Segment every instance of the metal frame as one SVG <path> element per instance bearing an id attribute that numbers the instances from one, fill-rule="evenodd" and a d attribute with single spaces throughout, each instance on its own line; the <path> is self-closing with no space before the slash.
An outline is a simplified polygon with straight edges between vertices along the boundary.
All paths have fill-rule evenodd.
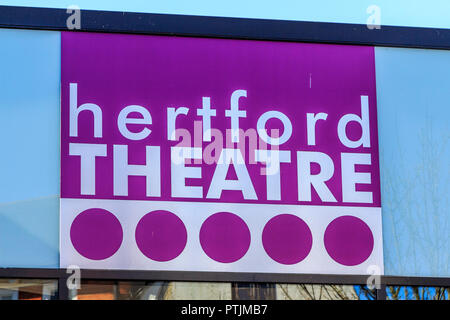
<path id="1" fill-rule="evenodd" d="M 81 10 L 81 29 L 76 31 L 147 34 L 243 39 L 283 41 L 365 45 L 439 49 L 450 49 L 450 29 L 389 26 L 383 26 L 379 29 L 369 29 L 365 24 L 356 24 L 296 21 L 217 17 L 165 14 Z M 67 13 L 66 9 L 0 6 L 0 27 L 7 28 L 12 28 L 67 31 L 67 18 L 73 13 Z"/>
<path id="2" fill-rule="evenodd" d="M 240 39 L 363 45 L 450 50 L 450 29 L 383 26 L 379 29 L 369 29 L 366 25 L 356 24 L 313 22 L 233 18 L 179 15 L 81 10 L 81 29 L 76 31 L 145 34 Z M 206 272 L 104 270 L 81 270 L 82 279 L 103 280 L 144 280 L 232 282 L 334 284 L 365 285 L 368 277 L 363 275 L 282 274 Z M 0 28 L 67 31 L 66 21 L 70 14 L 64 9 L 0 6 Z M 65 269 L 15 268 L 0 268 L 0 278 L 20 278 L 53 279 L 59 282 L 59 299 L 68 299 L 68 291 L 66 283 L 68 275 Z M 407 286 L 431 286 L 450 287 L 450 278 L 381 276 L 381 289 L 377 289 L 377 300 L 386 300 L 386 286 L 392 285 Z"/>

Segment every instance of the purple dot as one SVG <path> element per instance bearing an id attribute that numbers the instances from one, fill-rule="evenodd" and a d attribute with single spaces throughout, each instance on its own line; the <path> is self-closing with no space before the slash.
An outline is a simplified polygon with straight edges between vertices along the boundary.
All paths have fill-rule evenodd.
<path id="1" fill-rule="evenodd" d="M 169 261 L 174 259 L 181 254 L 185 247 L 187 242 L 187 232 L 184 224 L 179 217 L 168 211 L 158 210 L 145 214 L 138 223 L 136 228 L 135 235 L 136 242 L 138 247 L 143 254 L 150 259 L 161 262 Z"/>
<path id="2" fill-rule="evenodd" d="M 354 266 L 362 263 L 371 255 L 374 244 L 373 234 L 367 224 L 359 218 L 352 216 L 342 216 L 333 220 L 326 229 L 324 239 L 325 248 L 332 259 L 343 265 L 350 266 Z"/>
<path id="3" fill-rule="evenodd" d="M 72 223 L 70 231 L 71 242 L 78 253 L 87 258 L 93 260 L 102 260 L 110 257 L 117 252 L 121 245 L 123 238 L 123 231 L 119 220 L 110 212 L 106 210 L 98 208 L 92 208 L 82 212 L 76 217 Z"/>
<path id="4" fill-rule="evenodd" d="M 282 214 L 274 217 L 266 224 L 263 230 L 262 239 L 263 245 L 266 252 L 272 259 L 282 264 L 288 265 L 297 263 L 305 259 L 311 250 L 313 241 L 311 232 L 307 224 L 301 219 L 296 216 L 289 214 Z"/>
<path id="5" fill-rule="evenodd" d="M 241 218 L 234 214 L 227 212 L 220 212 L 212 215 L 206 219 L 202 225 L 200 232 L 200 243 L 205 253 L 212 259 L 219 262 L 226 263 L 234 262 L 242 258 L 248 250 L 250 245 L 251 237 L 249 229 L 245 222 Z"/>

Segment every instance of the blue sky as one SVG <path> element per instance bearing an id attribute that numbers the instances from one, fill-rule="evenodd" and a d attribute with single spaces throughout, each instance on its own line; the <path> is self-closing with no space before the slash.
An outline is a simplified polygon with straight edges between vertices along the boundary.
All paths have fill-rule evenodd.
<path id="1" fill-rule="evenodd" d="M 255 18 L 317 21 L 328 22 L 357 23 L 366 23 L 369 15 L 365 10 L 371 5 L 378 5 L 381 10 L 381 25 L 387 25 L 446 28 L 450 28 L 450 0 L 444 0 L 318 0 L 313 1 L 297 0 L 283 0 L 271 1 L 265 0 L 251 1 L 233 0 L 221 1 L 199 0 L 168 0 L 160 1 L 138 0 L 117 1 L 105 0 L 0 0 L 0 4 L 6 5 L 66 8 L 71 5 L 77 5 L 83 9 L 161 13 L 219 16 Z"/>

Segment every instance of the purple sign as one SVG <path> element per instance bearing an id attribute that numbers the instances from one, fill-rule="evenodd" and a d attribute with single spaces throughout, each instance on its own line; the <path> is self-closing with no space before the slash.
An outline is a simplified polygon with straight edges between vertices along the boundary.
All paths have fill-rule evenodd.
<path id="1" fill-rule="evenodd" d="M 364 274 L 372 264 L 383 270 L 374 47 L 276 42 L 62 32 L 61 173 L 61 266 L 75 264 L 85 268 L 254 272 Z"/>

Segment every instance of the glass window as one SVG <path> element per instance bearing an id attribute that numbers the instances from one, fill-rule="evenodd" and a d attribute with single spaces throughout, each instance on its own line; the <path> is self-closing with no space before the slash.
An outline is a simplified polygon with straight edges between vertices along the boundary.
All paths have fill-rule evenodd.
<path id="1" fill-rule="evenodd" d="M 204 282 L 168 282 L 158 281 L 154 282 L 138 281 L 96 281 L 86 280 L 81 282 L 81 288 L 70 292 L 70 299 L 87 300 L 203 300 L 320 300 L 376 300 L 376 293 L 362 286 L 344 285 L 326 285 L 292 284 L 250 283 Z"/>
<path id="2" fill-rule="evenodd" d="M 78 290 L 70 290 L 70 298 L 80 300 L 194 300 L 198 299 L 205 300 L 211 299 L 218 300 L 231 300 L 232 296 L 231 283 L 197 282 L 190 282 L 136 281 L 131 282 L 127 281 L 98 281 L 86 280 L 81 282 L 81 288 Z"/>
<path id="3" fill-rule="evenodd" d="M 387 300 L 449 300 L 450 287 L 431 287 L 409 286 L 386 286 L 386 296 Z"/>
<path id="4" fill-rule="evenodd" d="M 371 290 L 364 286 L 352 285 L 332 285 L 304 284 L 277 284 L 277 299 L 280 300 L 376 300 L 376 290 Z"/>
<path id="5" fill-rule="evenodd" d="M 56 280 L 49 280 L 27 279 L 0 279 L 0 300 L 54 300 L 58 298 L 58 286 Z"/>
<path id="6" fill-rule="evenodd" d="M 277 300 L 277 285 L 270 283 L 232 283 L 232 296 L 233 300 Z"/>

